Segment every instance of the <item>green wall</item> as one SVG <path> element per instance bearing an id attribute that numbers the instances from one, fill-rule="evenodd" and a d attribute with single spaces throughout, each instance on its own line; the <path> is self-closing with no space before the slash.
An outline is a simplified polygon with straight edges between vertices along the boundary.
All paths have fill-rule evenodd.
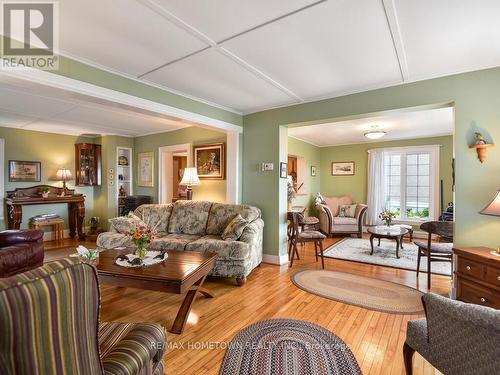
<path id="1" fill-rule="evenodd" d="M 320 163 L 321 165 L 320 150 L 322 150 L 318 147 L 292 137 L 288 137 L 288 155 L 300 156 L 304 158 L 306 167 L 305 166 L 304 185 L 299 191 L 299 194 L 306 191 L 306 195 L 298 195 L 293 201 L 293 205 L 299 205 L 308 207 L 310 216 L 315 214 L 314 201 L 316 195 L 320 190 L 321 170 Z M 316 176 L 311 176 L 311 166 L 316 166 Z"/>
<path id="2" fill-rule="evenodd" d="M 243 175 L 243 201 L 261 207 L 265 224 L 264 251 L 270 255 L 286 254 L 284 234 L 286 203 L 279 197 L 287 193 L 280 182 L 278 168 L 269 173 L 260 172 L 258 164 L 265 161 L 277 163 L 285 159 L 280 158 L 280 136 L 287 135 L 280 131 L 280 127 L 304 125 L 327 121 L 352 118 L 387 111 L 422 106 L 428 108 L 449 103 L 453 104 L 455 110 L 456 200 L 455 244 L 459 246 L 480 245 L 495 247 L 500 243 L 500 225 L 498 218 L 479 215 L 478 211 L 491 200 L 500 185 L 500 151 L 498 147 L 489 149 L 488 158 L 483 164 L 479 163 L 475 150 L 469 149 L 475 130 L 481 131 L 490 142 L 500 142 L 500 68 L 485 70 L 406 84 L 319 101 L 265 111 L 244 116 Z"/>
<path id="3" fill-rule="evenodd" d="M 321 147 L 321 192 L 326 196 L 332 196 L 349 195 L 353 196 L 356 202 L 367 202 L 368 173 L 368 150 L 377 148 L 396 147 L 427 145 L 441 145 L 440 150 L 440 177 L 443 181 L 444 202 L 445 206 L 448 202 L 453 201 L 452 179 L 453 137 L 449 136 L 381 142 L 325 147 Z M 355 176 L 331 176 L 331 161 L 355 161 Z"/>
<path id="4" fill-rule="evenodd" d="M 159 147 L 166 146 L 189 143 L 193 145 L 226 142 L 226 134 L 224 133 L 202 128 L 190 127 L 174 131 L 134 138 L 134 167 L 135 171 L 134 176 L 134 194 L 152 195 L 154 202 L 158 202 L 158 151 Z M 193 187 L 193 200 L 207 200 L 219 202 L 224 202 L 226 198 L 226 180 L 201 180 L 201 185 Z M 139 152 L 154 152 L 154 187 L 141 187 L 137 186 L 137 159 Z"/>
<path id="5" fill-rule="evenodd" d="M 74 143 L 95 143 L 94 139 L 88 138 L 17 129 L 2 127 L 0 123 L 0 138 L 5 139 L 5 154 L 4 171 L 5 191 L 14 190 L 15 188 L 28 187 L 40 184 L 46 184 L 56 186 L 62 186 L 62 182 L 55 180 L 56 171 L 63 166 L 74 172 L 75 164 L 75 152 Z M 8 168 L 9 160 L 41 161 L 41 182 L 9 182 L 9 172 Z M 27 206 L 23 207 L 23 220 L 21 228 L 28 228 L 30 217 L 44 213 L 57 213 L 65 219 L 66 227 L 68 227 L 68 212 L 66 203 L 56 205 L 47 205 Z M 87 218 L 94 214 L 94 187 L 76 187 L 76 192 L 86 195 L 85 205 Z M 6 212 L 4 212 L 4 221 L 0 222 L 1 229 L 6 229 Z M 67 183 L 68 188 L 74 188 L 74 180 Z M 1 208 L 5 211 L 5 207 Z"/>

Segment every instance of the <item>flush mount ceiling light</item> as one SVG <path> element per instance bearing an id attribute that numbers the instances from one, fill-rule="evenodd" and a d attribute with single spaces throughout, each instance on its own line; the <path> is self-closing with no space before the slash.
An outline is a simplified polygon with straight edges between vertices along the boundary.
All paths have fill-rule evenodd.
<path id="1" fill-rule="evenodd" d="M 378 125 L 372 125 L 370 131 L 366 133 L 364 133 L 364 136 L 370 139 L 379 139 L 386 135 L 386 132 L 381 130 L 380 130 Z"/>

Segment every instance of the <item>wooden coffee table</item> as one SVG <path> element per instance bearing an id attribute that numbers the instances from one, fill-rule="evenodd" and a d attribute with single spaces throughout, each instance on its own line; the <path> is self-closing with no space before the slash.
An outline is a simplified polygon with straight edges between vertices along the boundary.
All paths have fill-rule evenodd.
<path id="1" fill-rule="evenodd" d="M 367 232 L 371 234 L 370 237 L 371 252 L 370 255 L 373 255 L 374 248 L 373 243 L 373 239 L 377 237 L 379 241 L 378 244 L 380 247 L 380 239 L 383 238 L 397 241 L 396 242 L 396 256 L 399 260 L 399 248 L 403 249 L 402 242 L 403 237 L 409 232 L 407 228 L 396 226 L 386 227 L 388 226 L 377 226 L 373 227 L 368 227 Z"/>
<path id="2" fill-rule="evenodd" d="M 209 272 L 214 268 L 217 257 L 216 253 L 205 253 L 185 251 L 167 251 L 169 257 L 164 262 L 150 266 L 133 268 L 129 267 L 122 267 L 115 264 L 115 260 L 118 255 L 134 253 L 134 249 L 128 249 L 119 250 L 115 249 L 105 250 L 99 254 L 99 259 L 97 267 L 99 282 L 105 284 L 180 294 L 187 293 L 169 332 L 180 335 L 183 331 L 193 303 L 198 291 L 206 297 L 213 298 L 213 294 L 202 286 Z"/>

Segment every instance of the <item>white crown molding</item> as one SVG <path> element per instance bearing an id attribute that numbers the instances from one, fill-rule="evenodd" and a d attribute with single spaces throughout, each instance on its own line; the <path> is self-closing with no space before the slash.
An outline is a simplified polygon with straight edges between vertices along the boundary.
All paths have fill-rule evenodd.
<path id="1" fill-rule="evenodd" d="M 98 86 L 59 75 L 45 71 L 34 69 L 22 69 L 18 70 L 0 71 L 0 81 L 19 80 L 27 81 L 88 96 L 110 102 L 112 102 L 158 114 L 176 119 L 180 119 L 206 127 L 213 128 L 224 131 L 243 132 L 243 127 L 217 119 L 156 102 Z"/>

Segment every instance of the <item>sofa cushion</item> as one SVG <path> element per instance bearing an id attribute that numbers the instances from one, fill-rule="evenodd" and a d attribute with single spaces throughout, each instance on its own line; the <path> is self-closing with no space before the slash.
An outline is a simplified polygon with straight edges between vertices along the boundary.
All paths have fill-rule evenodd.
<path id="1" fill-rule="evenodd" d="M 194 235 L 177 233 L 175 234 L 169 234 L 163 237 L 155 239 L 149 244 L 148 248 L 152 250 L 176 250 L 181 251 L 185 250 L 187 244 L 196 240 L 202 236 Z"/>
<path id="2" fill-rule="evenodd" d="M 350 204 L 346 205 L 340 205 L 339 208 L 339 217 L 348 217 L 353 218 L 357 215 L 355 215 L 357 206 L 356 204 Z"/>
<path id="3" fill-rule="evenodd" d="M 126 233 L 133 229 L 136 226 L 146 226 L 146 224 L 142 221 L 140 217 L 136 216 L 134 213 L 130 212 L 127 216 L 122 216 L 109 219 L 111 226 L 119 233 Z"/>
<path id="4" fill-rule="evenodd" d="M 219 255 L 218 260 L 242 260 L 249 257 L 250 246 L 247 243 L 239 241 L 224 241 L 219 235 L 207 235 L 186 245 L 186 251 L 210 252 L 214 252 Z"/>
<path id="5" fill-rule="evenodd" d="M 135 211 L 135 215 L 139 217 L 147 224 L 149 228 L 155 228 L 159 236 L 167 235 L 169 222 L 171 216 L 173 204 L 146 204 L 138 207 Z"/>
<path id="6" fill-rule="evenodd" d="M 334 216 L 338 216 L 339 210 L 340 205 L 348 205 L 353 204 L 353 198 L 349 196 L 342 196 L 340 197 L 325 197 L 326 204 L 330 209 L 333 215 Z"/>
<path id="7" fill-rule="evenodd" d="M 229 224 L 238 214 L 249 223 L 260 217 L 261 215 L 260 209 L 249 205 L 239 205 L 215 203 L 211 207 L 206 230 L 206 234 L 213 235 L 221 235 L 225 229 Z"/>
<path id="8" fill-rule="evenodd" d="M 170 219 L 168 233 L 179 233 L 195 235 L 205 235 L 210 208 L 213 204 L 210 202 L 181 200 L 174 203 Z"/>
<path id="9" fill-rule="evenodd" d="M 111 232 L 105 232 L 98 235 L 97 240 L 97 247 L 107 249 L 112 249 L 118 247 L 130 247 L 134 245 L 130 236 L 121 233 Z"/>
<path id="10" fill-rule="evenodd" d="M 332 222 L 333 220 L 333 225 L 357 225 L 357 219 L 352 217 L 333 217 Z"/>
<path id="11" fill-rule="evenodd" d="M 239 213 L 228 225 L 224 230 L 221 236 L 223 240 L 228 241 L 235 241 L 239 239 L 245 228 L 248 224 L 246 220 L 242 218 Z"/>

